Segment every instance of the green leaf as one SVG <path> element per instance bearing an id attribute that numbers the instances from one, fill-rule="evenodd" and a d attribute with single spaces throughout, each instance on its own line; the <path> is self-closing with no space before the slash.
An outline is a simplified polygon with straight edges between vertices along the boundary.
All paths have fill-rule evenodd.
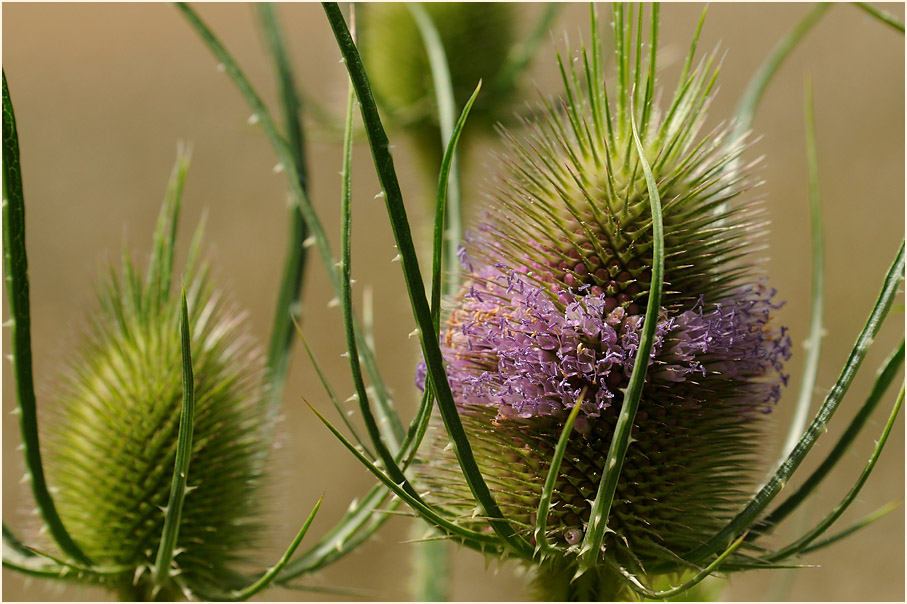
<path id="1" fill-rule="evenodd" d="M 549 36 L 549 32 L 562 6 L 560 2 L 547 2 L 543 11 L 536 22 L 531 32 L 524 41 L 514 46 L 507 58 L 493 85 L 496 91 L 509 91 L 516 87 L 517 81 L 526 70 L 540 45 Z"/>
<path id="2" fill-rule="evenodd" d="M 751 526 L 753 522 L 783 488 L 825 429 L 840 404 L 876 335 L 889 311 L 896 294 L 904 272 L 904 244 L 903 239 L 894 260 L 885 277 L 880 294 L 872 309 L 864 327 L 858 336 L 838 379 L 828 394 L 809 427 L 792 452 L 762 488 L 756 493 L 748 504 L 724 528 L 702 545 L 681 556 L 684 560 L 694 563 L 722 549 L 727 542 Z"/>
<path id="3" fill-rule="evenodd" d="M 799 393 L 794 413 L 782 451 L 783 456 L 789 454 L 799 439 L 806 425 L 813 396 L 815 392 L 816 377 L 818 373 L 823 330 L 824 280 L 824 240 L 821 201 L 818 185 L 818 167 L 812 87 L 811 82 L 807 78 L 805 101 L 806 140 L 808 175 L 810 218 L 812 278 L 811 289 L 811 311 L 810 330 L 806 342 L 806 355 Z"/>
<path id="4" fill-rule="evenodd" d="M 335 294 L 339 298 L 341 285 L 339 272 L 323 227 L 305 189 L 301 186 L 292 151 L 287 141 L 280 135 L 269 112 L 233 58 L 193 9 L 184 3 L 176 3 L 177 7 L 218 61 L 224 66 L 224 70 L 234 83 L 248 104 L 275 151 L 287 177 L 290 191 L 296 201 L 311 234 L 306 243 L 311 239 L 317 247 Z M 390 420 L 389 429 L 393 430 L 397 439 L 402 438 L 403 429 L 370 349 L 365 345 L 361 329 L 357 324 L 356 333 L 357 340 L 362 347 L 363 364 L 376 393 L 377 404 Z"/>
<path id="5" fill-rule="evenodd" d="M 652 276 L 645 318 L 633 369 L 619 414 L 595 499 L 593 503 L 585 536 L 580 551 L 580 573 L 591 570 L 597 563 L 607 529 L 607 521 L 630 440 L 634 419 L 638 410 L 653 345 L 664 282 L 664 234 L 661 209 L 661 202 L 655 179 L 644 152 L 637 128 L 632 105 L 630 111 L 631 126 L 640 164 L 646 180 L 652 217 L 652 233 L 653 247 Z"/>
<path id="6" fill-rule="evenodd" d="M 566 420 L 553 455 L 546 479 L 539 497 L 539 504 L 536 517 L 535 535 L 537 546 L 542 553 L 552 549 L 547 538 L 547 519 L 551 506 L 551 502 L 560 469 L 573 428 L 576 419 L 581 409 L 582 403 L 587 390 L 584 388 L 579 399 L 575 403 Z"/>
<path id="7" fill-rule="evenodd" d="M 371 408 L 363 379 L 355 333 L 351 294 L 351 270 L 352 256 L 351 252 L 352 226 L 351 193 L 352 137 L 353 113 L 355 97 L 351 84 L 348 93 L 343 154 L 343 162 L 341 190 L 341 294 L 340 298 L 350 367 L 359 405 L 367 431 L 378 455 L 394 482 L 402 485 L 415 498 L 419 499 L 416 493 L 394 459 L 391 449 L 396 453 L 399 449 L 399 443 L 395 440 L 385 443 Z M 385 434 L 384 438 L 392 438 L 392 434 Z"/>
<path id="8" fill-rule="evenodd" d="M 51 535 L 63 552 L 78 562 L 90 565 L 90 561 L 72 539 L 58 514 L 46 482 L 40 451 L 36 400 L 33 378 L 30 331 L 30 302 L 27 258 L 25 240 L 25 208 L 16 121 L 4 70 L 2 74 L 3 148 L 3 204 L 2 208 L 5 287 L 10 311 L 9 323 L 12 361 L 16 387 L 17 405 L 24 457 L 35 503 Z"/>
<path id="9" fill-rule="evenodd" d="M 416 24 L 425 45 L 433 80 L 440 125 L 442 149 L 446 161 L 447 150 L 455 150 L 456 144 L 450 147 L 454 136 L 456 105 L 449 68 L 441 37 L 427 12 L 418 3 L 408 3 L 407 6 Z M 457 156 L 453 151 L 447 166 L 442 165 L 440 170 L 438 199 L 436 205 L 435 242 L 439 233 L 438 219 L 441 218 L 441 232 L 447 244 L 445 272 L 450 286 L 456 288 L 458 284 L 458 266 L 457 249 L 463 235 L 460 182 Z M 440 291 L 439 286 L 440 273 L 436 276 L 433 263 L 432 284 L 432 307 L 434 314 L 439 316 L 439 306 L 436 302 L 435 291 Z M 471 106 L 481 85 L 481 81 L 467 105 Z M 434 260 L 440 261 L 436 242 Z M 455 293 L 448 289 L 447 294 Z"/>
<path id="10" fill-rule="evenodd" d="M 179 531 L 183 504 L 187 489 L 187 481 L 192 448 L 195 408 L 194 381 L 191 356 L 188 313 L 185 289 L 181 293 L 182 305 L 180 328 L 181 332 L 183 400 L 181 408 L 178 441 L 170 494 L 165 514 L 164 527 L 152 574 L 156 593 L 171 580 L 171 566 L 175 553 Z"/>
<path id="11" fill-rule="evenodd" d="M 665 600 L 684 593 L 705 579 L 710 575 L 721 567 L 724 561 L 740 547 L 744 540 L 745 534 L 730 544 L 728 548 L 710 564 L 701 570 L 693 577 L 680 585 L 670 589 L 662 591 L 654 591 L 646 587 L 634 576 L 622 568 L 621 571 L 627 579 L 632 589 L 636 592 L 650 599 L 661 600 Z"/>
<path id="12" fill-rule="evenodd" d="M 813 7 L 806 16 L 778 41 L 772 50 L 751 78 L 738 103 L 735 113 L 737 117 L 734 139 L 738 139 L 749 130 L 758 105 L 765 90 L 784 61 L 793 51 L 811 29 L 832 5 L 828 3 L 821 3 Z"/>
<path id="13" fill-rule="evenodd" d="M 449 520 L 433 509 L 410 495 L 403 487 L 395 483 L 373 463 L 368 459 L 316 410 L 310 405 L 311 409 L 322 422 L 347 449 L 375 476 L 388 488 L 427 520 L 458 537 L 476 549 L 483 547 L 487 551 L 495 550 L 498 539 L 491 535 L 464 528 Z"/>
<path id="14" fill-rule="evenodd" d="M 362 447 L 374 459 L 375 455 L 369 451 L 353 425 L 348 419 L 348 415 L 342 407 L 322 368 L 303 333 L 301 326 L 297 323 L 295 323 L 298 335 L 303 344 L 309 358 L 332 404 L 344 423 L 355 439 L 358 445 Z"/>
<path id="15" fill-rule="evenodd" d="M 267 570 L 257 581 L 245 588 L 240 590 L 235 590 L 227 594 L 227 600 L 232 601 L 244 601 L 252 597 L 261 591 L 274 581 L 287 564 L 309 529 L 322 503 L 324 496 L 323 495 L 318 500 L 307 519 L 283 555 L 276 564 Z"/>
<path id="16" fill-rule="evenodd" d="M 527 557 L 531 555 L 531 547 L 504 518 L 480 472 L 459 417 L 444 369 L 437 336 L 433 329 L 433 324 L 420 273 L 407 217 L 389 148 L 389 143 L 377 110 L 360 57 L 337 3 L 322 3 L 333 30 L 358 97 L 369 143 L 401 261 L 407 289 L 419 332 L 429 377 L 438 400 L 442 418 L 451 438 L 454 451 L 469 486 L 485 514 L 492 529 L 516 551 Z"/>
<path id="17" fill-rule="evenodd" d="M 442 263 L 442 246 L 445 230 L 447 234 L 447 242 L 454 242 L 453 249 L 448 245 L 447 258 L 447 276 L 450 287 L 445 293 L 449 295 L 455 293 L 454 289 L 458 284 L 454 267 L 458 264 L 457 246 L 462 237 L 458 231 L 455 235 L 451 229 L 455 228 L 445 220 L 448 195 L 447 196 L 448 178 L 455 169 L 455 152 L 462 130 L 465 125 L 469 112 L 475 101 L 481 88 L 480 81 L 474 92 L 468 101 L 451 133 L 441 164 L 439 175 L 438 191 L 434 224 L 431 290 L 431 311 L 433 323 L 436 333 L 440 330 L 441 271 Z M 450 199 L 459 198 L 459 192 L 455 195 L 451 194 Z M 451 206 L 451 212 L 459 212 L 459 206 L 455 209 Z M 457 180 L 457 174 L 453 174 L 453 183 Z"/>
<path id="18" fill-rule="evenodd" d="M 833 535 L 827 537 L 823 537 L 820 541 L 802 549 L 799 553 L 804 555 L 828 546 L 864 528 L 886 516 L 891 512 L 903 505 L 903 499 L 899 499 L 885 505 L 871 513 L 849 527 Z"/>
<path id="19" fill-rule="evenodd" d="M 7 525 L 3 521 L 2 526 L 3 547 L 10 549 L 18 555 L 28 557 L 33 557 L 34 553 L 17 537 Z"/>
<path id="20" fill-rule="evenodd" d="M 751 538 L 758 533 L 763 533 L 778 524 L 799 506 L 812 493 L 843 457 L 879 403 L 904 362 L 905 354 L 905 344 L 903 339 L 900 346 L 892 352 L 879 369 L 876 380 L 866 400 L 838 441 L 823 461 L 794 493 L 761 521 L 754 525 L 750 534 Z"/>
<path id="21" fill-rule="evenodd" d="M 811 530 L 787 546 L 764 558 L 771 562 L 782 561 L 801 552 L 814 541 L 825 533 L 828 529 L 846 510 L 855 499 L 870 475 L 883 450 L 896 419 L 904 399 L 905 391 L 903 382 L 900 391 L 888 420 L 878 441 L 872 455 L 856 481 L 839 504 Z"/>
<path id="22" fill-rule="evenodd" d="M 379 483 L 369 491 L 361 501 L 354 501 L 342 519 L 310 549 L 285 566 L 276 580 L 282 585 L 303 574 L 313 572 L 323 568 L 353 550 L 361 543 L 370 537 L 387 519 L 387 514 L 376 514 L 376 510 L 385 503 L 389 495 L 388 489 Z M 399 500 L 390 503 L 391 510 L 399 504 Z"/>
<path id="23" fill-rule="evenodd" d="M 308 250 L 303 244 L 310 233 L 300 207 L 304 201 L 294 194 L 290 220 L 288 241 L 282 277 L 271 332 L 267 361 L 269 388 L 269 410 L 272 416 L 276 416 L 279 410 L 291 358 L 293 339 L 293 322 L 298 321 L 301 314 L 301 299 Z M 301 123 L 301 107 L 285 42 L 281 33 L 276 12 L 270 3 L 260 3 L 256 8 L 265 41 L 274 63 L 283 113 L 287 143 L 292 158 L 299 189 L 308 193 L 308 178 L 304 134 Z"/>
<path id="24" fill-rule="evenodd" d="M 905 31 L 904 23 L 901 22 L 893 16 L 865 2 L 856 2 L 855 5 L 873 17 L 892 27 L 903 34 Z"/>
<path id="25" fill-rule="evenodd" d="M 153 236 L 151 257 L 147 278 L 148 308 L 162 309 L 168 298 L 173 270 L 173 259 L 182 193 L 189 165 L 190 153 L 180 144 L 177 153 L 177 157 L 169 182 Z"/>

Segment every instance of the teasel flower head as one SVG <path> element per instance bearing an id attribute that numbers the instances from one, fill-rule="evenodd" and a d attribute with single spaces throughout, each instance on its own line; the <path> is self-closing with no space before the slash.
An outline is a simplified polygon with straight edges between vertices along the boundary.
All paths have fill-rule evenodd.
<path id="1" fill-rule="evenodd" d="M 751 165 L 743 164 L 744 140 L 734 137 L 731 123 L 702 132 L 717 72 L 712 56 L 693 66 L 694 44 L 674 94 L 663 104 L 655 83 L 657 14 L 652 17 L 652 48 L 647 61 L 640 60 L 641 42 L 633 40 L 633 14 L 615 7 L 616 86 L 605 86 L 599 45 L 560 64 L 566 89 L 563 102 L 546 101 L 528 125 L 527 139 L 510 138 L 510 151 L 500 159 L 504 171 L 485 210 L 461 251 L 464 283 L 440 336 L 449 382 L 477 461 L 505 518 L 535 547 L 536 588 L 543 599 L 619 599 L 631 595 L 620 569 L 650 577 L 689 570 L 682 557 L 716 533 L 745 502 L 761 465 L 759 451 L 764 416 L 773 410 L 787 381 L 783 365 L 790 357 L 790 338 L 774 316 L 781 304 L 759 269 L 759 251 L 766 224 L 751 190 L 756 184 Z M 645 172 L 649 167 L 659 194 L 664 236 L 663 283 L 645 379 L 597 559 L 589 566 L 586 535 L 640 346 L 654 275 L 653 211 Z M 473 525 L 483 523 L 444 436 L 436 436 L 421 472 L 430 500 Z M 579 405 L 551 496 L 544 535 L 536 530 L 543 487 L 568 416 Z"/>
<path id="2" fill-rule="evenodd" d="M 183 276 L 187 302 L 195 394 L 194 428 L 186 490 L 169 582 L 162 584 L 152 579 L 171 491 L 183 399 L 180 326 L 181 302 L 171 287 L 175 231 L 186 161 L 179 161 L 156 230 L 148 274 L 143 279 L 127 253 L 119 276 L 113 268 L 98 288 L 99 308 L 90 320 L 78 354 L 74 356 L 56 398 L 57 407 L 46 448 L 49 480 L 55 486 L 57 510 L 76 544 L 96 568 L 121 569 L 86 574 L 127 600 L 168 599 L 198 595 L 197 590 L 227 590 L 240 579 L 235 565 L 244 561 L 260 535 L 260 492 L 273 427 L 266 418 L 261 390 L 263 362 L 243 324 L 244 318 L 212 284 L 207 265 L 198 261 L 201 228 L 197 232 Z"/>

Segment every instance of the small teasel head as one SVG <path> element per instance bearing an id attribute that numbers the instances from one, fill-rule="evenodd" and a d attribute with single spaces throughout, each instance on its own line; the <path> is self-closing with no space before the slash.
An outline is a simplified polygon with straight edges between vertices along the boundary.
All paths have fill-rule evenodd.
<path id="1" fill-rule="evenodd" d="M 502 511 L 529 542 L 535 543 L 540 495 L 569 412 L 580 405 L 552 495 L 544 536 L 547 546 L 534 554 L 540 595 L 557 599 L 612 599 L 629 595 L 619 569 L 650 576 L 689 570 L 682 558 L 721 528 L 745 500 L 758 468 L 762 417 L 773 409 L 787 380 L 782 364 L 790 358 L 790 338 L 774 317 L 780 304 L 758 268 L 758 250 L 765 225 L 758 202 L 748 194 L 755 184 L 751 167 L 743 164 L 744 145 L 727 125 L 701 133 L 717 72 L 711 56 L 694 67 L 695 42 L 674 95 L 661 105 L 655 83 L 655 39 L 647 60 L 642 60 L 642 17 L 621 6 L 615 7 L 616 85 L 606 85 L 599 46 L 560 63 L 566 91 L 563 102 L 544 101 L 524 141 L 513 137 L 492 197 L 461 252 L 466 283 L 453 303 L 441 338 L 450 384 L 478 463 Z M 664 283 L 647 373 L 597 565 L 577 576 L 585 535 L 637 354 L 653 279 L 653 218 L 647 184 L 633 136 L 634 127 L 658 188 L 664 231 Z M 438 435 L 422 467 L 430 499 L 472 524 L 482 524 L 444 435 Z"/>
<path id="2" fill-rule="evenodd" d="M 376 3 L 357 6 L 356 18 L 362 56 L 377 100 L 390 124 L 411 133 L 433 174 L 437 173 L 443 149 L 433 76 L 426 47 L 410 7 L 402 3 Z M 514 4 L 502 3 L 441 2 L 423 4 L 422 8 L 436 29 L 446 56 L 457 112 L 464 106 L 481 80 L 484 88 L 470 111 L 470 123 L 463 133 L 490 131 L 498 120 L 510 120 L 515 90 L 512 80 L 505 79 L 508 60 L 518 40 L 519 14 Z"/>
<path id="3" fill-rule="evenodd" d="M 227 589 L 239 579 L 236 566 L 247 558 L 259 535 L 260 493 L 272 430 L 265 413 L 262 392 L 263 362 L 249 335 L 243 330 L 243 317 L 212 285 L 207 265 L 198 261 L 201 228 L 197 232 L 183 276 L 188 304 L 192 362 L 195 378 L 195 417 L 187 493 L 183 504 L 171 584 L 157 592 L 151 577 L 163 529 L 176 456 L 183 392 L 181 380 L 180 298 L 171 281 L 180 192 L 188 161 L 179 159 L 156 230 L 149 269 L 144 277 L 125 253 L 120 275 L 113 267 L 98 287 L 99 309 L 91 316 L 81 346 L 56 397 L 57 408 L 46 449 L 49 475 L 59 512 L 75 542 L 96 567 L 126 569 L 121 573 L 93 576 L 125 599 L 172 599 L 192 595 L 191 585 Z"/>

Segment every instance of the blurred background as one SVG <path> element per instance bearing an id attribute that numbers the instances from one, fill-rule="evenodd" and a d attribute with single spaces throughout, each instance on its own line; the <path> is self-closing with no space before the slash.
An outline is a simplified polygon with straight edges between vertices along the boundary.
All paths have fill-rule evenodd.
<path id="1" fill-rule="evenodd" d="M 184 198 L 179 246 L 184 254 L 201 213 L 208 212 L 206 248 L 219 282 L 249 314 L 248 325 L 259 341 L 266 343 L 282 267 L 287 225 L 285 176 L 272 171 L 277 159 L 259 128 L 248 123 L 250 109 L 187 24 L 170 4 L 6 4 L 3 8 L 3 62 L 18 121 L 26 201 L 35 371 L 40 405 L 48 405 L 58 375 L 96 303 L 93 289 L 101 270 L 126 247 L 144 259 L 179 140 L 192 144 L 193 157 Z M 815 405 L 832 385 L 877 294 L 884 273 L 904 232 L 904 37 L 848 4 L 833 7 L 784 66 L 769 88 L 753 125 L 758 140 L 749 156 L 764 155 L 761 190 L 773 219 L 766 269 L 785 304 L 780 319 L 791 328 L 796 354 L 787 367 L 795 376 L 776 412 L 770 417 L 765 444 L 766 466 L 777 456 L 790 409 L 796 397 L 809 316 L 809 236 L 803 113 L 804 78 L 811 75 L 814 85 L 827 252 L 826 330 Z M 372 482 L 371 476 L 336 442 L 301 401 L 303 396 L 323 410 L 329 406 L 308 360 L 298 349 L 290 374 L 267 500 L 270 547 L 257 555 L 263 566 L 273 564 L 323 492 L 326 500 L 310 534 L 312 544 Z M 418 342 L 406 336 L 414 327 L 390 232 L 366 145 L 361 140 L 354 151 L 354 296 L 359 300 L 366 286 L 374 291 L 378 361 L 407 421 L 418 402 L 413 382 Z M 812 567 L 791 572 L 791 600 L 904 600 L 904 511 L 900 509 L 851 538 L 804 558 Z M 748 79 L 778 39 L 811 8 L 807 4 L 712 4 L 700 42 L 700 55 L 716 47 L 726 53 L 711 114 L 712 124 L 730 115 Z M 375 538 L 338 563 L 302 581 L 305 586 L 365 589 L 367 599 L 408 600 L 411 519 L 394 517 Z M 279 9 L 300 86 L 339 121 L 346 97 L 345 70 L 319 4 L 280 4 Z M 242 4 L 202 4 L 196 8 L 225 43 L 274 112 L 278 108 L 270 64 L 249 6 Z M 313 254 L 306 277 L 303 326 L 342 398 L 353 390 L 348 380 L 339 310 L 326 308 L 332 294 L 319 261 Z M 29 538 L 37 527 L 23 474 L 12 376 L 3 364 L 3 519 Z M 526 600 L 520 569 L 486 561 L 476 552 L 461 549 L 454 556 L 452 598 L 458 600 Z M 310 122 L 308 130 L 312 198 L 338 250 L 340 139 L 328 126 Z M 798 476 L 801 480 L 831 446 L 864 399 L 876 368 L 898 342 L 904 329 L 903 298 L 867 358 L 840 411 Z M 905 495 L 903 414 L 873 475 L 836 530 Z M 577 49 L 579 38 L 589 41 L 586 5 L 567 4 L 541 48 L 523 88 L 534 103 L 536 87 L 547 95 L 560 93 L 554 49 L 564 50 L 565 32 Z M 868 459 L 894 399 L 892 392 L 810 508 L 816 520 L 837 504 Z M 670 3 L 662 6 L 660 81 L 672 91 L 702 6 Z M 426 242 L 429 190 L 407 138 L 392 135 L 396 164 L 416 235 Z M 103 591 L 27 579 L 3 570 L 3 600 L 105 600 Z M 473 208 L 495 166 L 496 135 L 491 132 L 469 155 L 465 192 Z M 780 573 L 769 571 L 732 576 L 723 597 L 731 601 L 769 599 Z M 351 595 L 271 589 L 259 597 L 267 600 L 350 599 Z M 525 32 L 543 7 L 527 3 L 518 26 Z M 904 5 L 884 7 L 903 20 Z"/>

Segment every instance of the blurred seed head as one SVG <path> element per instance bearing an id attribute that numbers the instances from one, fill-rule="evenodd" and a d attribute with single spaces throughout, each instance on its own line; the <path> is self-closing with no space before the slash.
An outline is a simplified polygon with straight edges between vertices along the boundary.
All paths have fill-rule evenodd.
<path id="1" fill-rule="evenodd" d="M 357 23 L 361 53 L 375 96 L 389 124 L 410 133 L 432 166 L 438 164 L 442 153 L 440 128 L 435 91 L 428 55 L 417 25 L 406 5 L 402 3 L 357 4 Z M 470 113 L 470 123 L 464 131 L 465 138 L 472 132 L 489 132 L 498 120 L 509 120 L 515 95 L 512 85 L 498 84 L 510 53 L 517 40 L 519 17 L 517 5 L 505 3 L 441 2 L 422 5 L 437 29 L 447 58 L 456 106 L 463 108 L 481 79 L 484 86 Z"/>

